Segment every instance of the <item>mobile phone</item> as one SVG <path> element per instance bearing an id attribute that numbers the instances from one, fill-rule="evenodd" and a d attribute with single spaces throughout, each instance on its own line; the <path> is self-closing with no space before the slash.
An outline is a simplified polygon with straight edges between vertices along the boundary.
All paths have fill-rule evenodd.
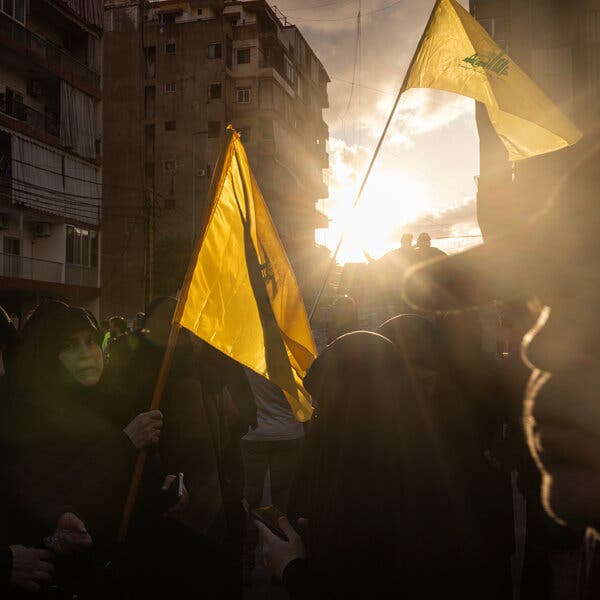
<path id="1" fill-rule="evenodd" d="M 257 520 L 267 526 L 272 532 L 283 540 L 288 541 L 288 539 L 286 535 L 280 527 L 278 523 L 278 519 L 283 516 L 286 516 L 276 506 L 268 505 L 249 510 L 253 519 Z"/>

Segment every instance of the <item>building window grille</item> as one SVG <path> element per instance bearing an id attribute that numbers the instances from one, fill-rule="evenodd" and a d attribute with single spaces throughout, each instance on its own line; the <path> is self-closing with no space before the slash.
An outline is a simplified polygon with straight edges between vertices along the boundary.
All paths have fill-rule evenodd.
<path id="1" fill-rule="evenodd" d="M 208 47 L 208 58 L 211 59 L 217 59 L 221 58 L 222 52 L 222 46 L 219 42 L 215 44 L 209 44 Z"/>
<path id="2" fill-rule="evenodd" d="M 222 96 L 222 84 L 220 83 L 213 83 L 208 85 L 208 95 L 209 99 L 213 100 L 214 99 L 220 99 Z"/>
<path id="3" fill-rule="evenodd" d="M 168 41 L 170 42 L 165 43 L 165 52 L 168 53 L 175 53 L 177 48 L 177 44 L 173 41 Z"/>
<path id="4" fill-rule="evenodd" d="M 248 48 L 242 48 L 237 50 L 237 64 L 250 64 L 251 60 L 251 50 L 248 46 Z"/>
<path id="5" fill-rule="evenodd" d="M 208 121 L 208 128 L 207 126 L 208 134 L 208 138 L 216 138 L 220 137 L 221 131 L 221 122 L 219 121 Z"/>
<path id="6" fill-rule="evenodd" d="M 175 93 L 177 89 L 176 83 L 174 82 L 166 82 L 165 85 L 165 92 L 170 93 Z"/>
<path id="7" fill-rule="evenodd" d="M 164 123 L 164 127 L 165 131 L 176 131 L 176 121 L 165 121 Z"/>
<path id="8" fill-rule="evenodd" d="M 251 88 L 238 88 L 236 91 L 236 102 L 242 104 L 247 104 L 251 102 Z"/>

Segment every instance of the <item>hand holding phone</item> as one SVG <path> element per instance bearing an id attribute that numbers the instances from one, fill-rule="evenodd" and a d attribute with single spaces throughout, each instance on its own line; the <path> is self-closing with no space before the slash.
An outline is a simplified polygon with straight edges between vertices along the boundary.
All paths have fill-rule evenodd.
<path id="1" fill-rule="evenodd" d="M 280 517 L 285 516 L 283 512 L 273 505 L 268 505 L 249 510 L 251 517 L 267 526 L 273 533 L 283 540 L 288 541 L 288 537 L 281 528 L 278 521 Z"/>

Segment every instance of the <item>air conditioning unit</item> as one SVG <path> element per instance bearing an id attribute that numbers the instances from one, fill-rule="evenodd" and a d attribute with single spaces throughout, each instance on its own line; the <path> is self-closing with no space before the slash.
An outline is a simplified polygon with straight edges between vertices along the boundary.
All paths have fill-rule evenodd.
<path id="1" fill-rule="evenodd" d="M 8 215 L 4 213 L 0 213 L 0 230 L 4 230 L 8 229 L 8 224 L 9 218 L 8 220 Z"/>
<path id="2" fill-rule="evenodd" d="M 43 93 L 43 89 L 41 80 L 37 79 L 29 79 L 28 82 L 28 94 L 34 97 L 40 97 Z"/>
<path id="3" fill-rule="evenodd" d="M 198 177 L 204 177 L 208 174 L 207 173 L 206 169 L 198 169 L 197 174 Z"/>
<path id="4" fill-rule="evenodd" d="M 51 234 L 51 224 L 47 222 L 38 222 L 33 224 L 33 231 L 35 237 L 49 237 Z"/>

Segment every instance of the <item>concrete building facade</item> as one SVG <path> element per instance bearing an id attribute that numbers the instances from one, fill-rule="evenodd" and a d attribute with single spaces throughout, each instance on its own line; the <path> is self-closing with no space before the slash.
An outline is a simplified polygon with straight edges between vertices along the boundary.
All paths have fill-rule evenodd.
<path id="1" fill-rule="evenodd" d="M 98 314 L 100 279 L 100 225 L 102 190 L 102 82 L 101 77 L 103 9 L 101 0 L 83 3 L 72 0 L 0 0 L 0 303 L 15 319 L 22 321 L 36 304 L 44 298 L 62 298 L 88 307 Z"/>
<path id="2" fill-rule="evenodd" d="M 600 0 L 572 0 L 565 2 L 558 0 L 470 0 L 471 12 L 508 54 L 543 90 L 584 133 L 584 138 L 574 147 L 512 164 L 508 162 L 506 151 L 491 126 L 484 106 L 477 105 L 477 121 L 480 139 L 480 172 L 478 196 L 478 216 L 484 237 L 502 231 L 533 214 L 550 197 L 562 178 L 577 160 L 593 150 L 599 141 L 600 101 Z"/>
<path id="3" fill-rule="evenodd" d="M 103 313 L 130 313 L 140 310 L 152 295 L 177 293 L 204 214 L 212 174 L 229 122 L 240 132 L 252 167 L 301 284 L 310 280 L 315 228 L 327 226 L 327 219 L 316 210 L 316 201 L 329 193 L 323 179 L 323 169 L 328 167 L 328 129 L 321 115 L 327 104 L 327 73 L 296 27 L 287 24 L 262 0 L 242 0 L 231 2 L 215 0 L 161 1 L 141 3 L 105 0 L 105 81 L 107 101 L 105 108 L 105 188 L 104 219 L 107 224 L 103 250 L 107 272 L 114 273 L 103 289 Z M 109 214 L 113 208 L 130 211 L 129 219 Z M 135 189 L 125 190 L 122 182 L 127 182 Z"/>

